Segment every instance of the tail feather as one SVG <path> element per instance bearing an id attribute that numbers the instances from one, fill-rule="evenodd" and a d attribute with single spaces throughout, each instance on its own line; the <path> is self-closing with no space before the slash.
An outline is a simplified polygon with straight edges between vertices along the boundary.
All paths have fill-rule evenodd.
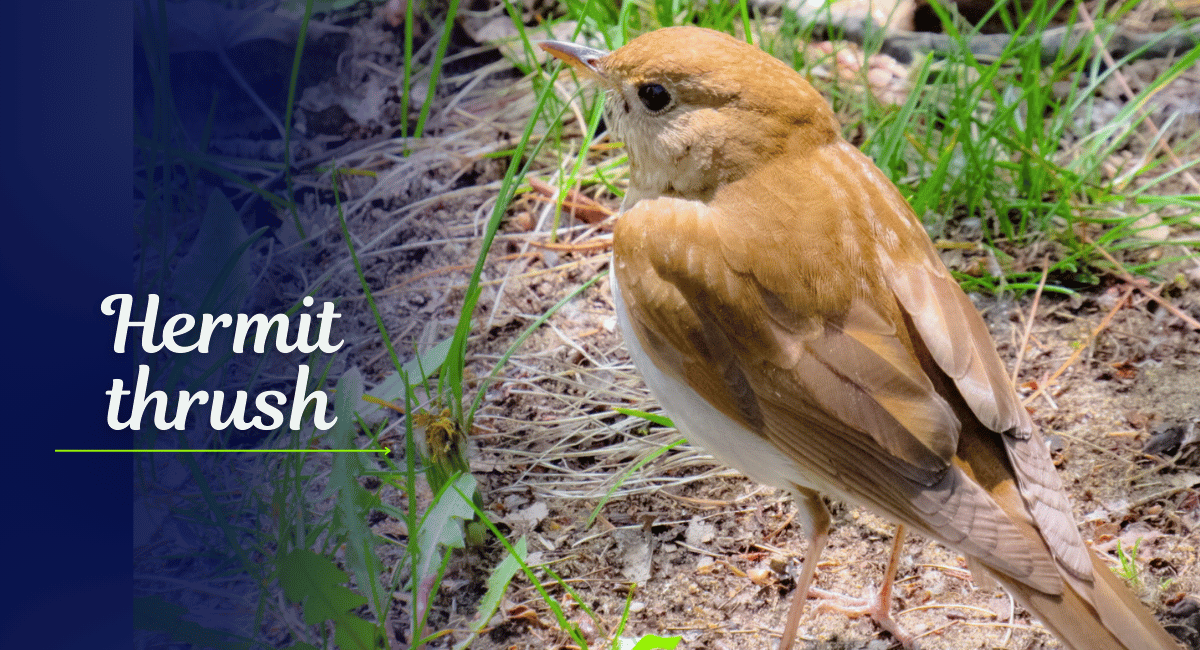
<path id="1" fill-rule="evenodd" d="M 1121 581 L 1093 552 L 1091 556 L 1093 568 L 1092 581 L 1064 577 L 1064 594 L 1049 595 L 1006 577 L 998 572 L 991 572 L 992 577 L 1001 582 L 1014 598 L 1057 635 L 1070 650 L 1179 650 L 1181 646 L 1164 628 Z"/>

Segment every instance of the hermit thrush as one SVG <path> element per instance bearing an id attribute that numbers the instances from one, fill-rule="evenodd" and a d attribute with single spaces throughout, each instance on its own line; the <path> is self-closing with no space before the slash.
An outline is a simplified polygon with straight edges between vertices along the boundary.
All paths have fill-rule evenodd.
<path id="1" fill-rule="evenodd" d="M 1083 542 L 1045 444 L 1012 388 L 983 320 L 944 266 L 913 211 L 887 177 L 863 154 L 844 140 L 830 107 L 798 73 L 754 46 L 711 30 L 677 26 L 648 33 L 610 53 L 562 42 L 544 42 L 541 47 L 599 82 L 605 93 L 606 124 L 629 151 L 630 183 L 614 234 L 613 294 L 627 345 L 649 388 L 683 433 L 723 462 L 760 482 L 788 490 L 796 497 L 810 545 L 781 648 L 789 648 L 817 560 L 826 540 L 829 518 L 819 493 L 857 504 L 965 553 L 974 568 L 996 579 L 1073 650 L 1177 648 L 1175 641 Z"/>

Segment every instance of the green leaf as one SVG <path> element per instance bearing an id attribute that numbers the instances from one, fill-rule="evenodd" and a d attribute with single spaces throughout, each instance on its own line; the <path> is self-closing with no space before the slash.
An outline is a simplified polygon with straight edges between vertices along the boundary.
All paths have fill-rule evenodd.
<path id="1" fill-rule="evenodd" d="M 381 400 L 390 402 L 398 399 L 404 395 L 406 384 L 403 377 L 407 375 L 410 386 L 420 386 L 443 368 L 453 339 L 448 338 L 403 364 L 402 368 L 403 372 L 393 371 L 366 394 Z M 359 403 L 359 414 L 366 422 L 375 423 L 379 421 L 387 414 L 387 410 L 377 405 L 366 405 Z"/>
<path id="2" fill-rule="evenodd" d="M 173 273 L 173 292 L 186 311 L 198 312 L 201 306 L 212 313 L 232 313 L 238 311 L 248 294 L 253 277 L 250 261 L 245 253 L 252 239 L 243 226 L 240 218 L 227 197 L 220 191 L 214 189 L 209 196 L 206 212 L 195 239 L 186 255 L 182 258 Z"/>
<path id="3" fill-rule="evenodd" d="M 647 635 L 639 639 L 634 639 L 622 638 L 617 641 L 617 650 L 672 650 L 681 642 L 681 637 L 661 637 L 653 635 Z"/>
<path id="4" fill-rule="evenodd" d="M 635 409 L 631 409 L 620 407 L 614 408 L 614 410 L 622 414 L 633 417 L 644 419 L 654 424 L 665 427 L 674 427 L 675 425 L 671 419 L 663 415 L 653 414 Z"/>
<path id="5" fill-rule="evenodd" d="M 476 489 L 476 479 L 471 474 L 461 474 L 444 489 L 424 517 L 418 535 L 418 543 L 424 555 L 429 558 L 436 557 L 438 547 L 463 548 L 465 544 L 462 533 L 462 523 L 470 521 L 476 516 L 472 504 L 462 496 L 474 494 Z"/>
<path id="6" fill-rule="evenodd" d="M 366 603 L 366 599 L 343 585 L 349 581 L 349 576 L 326 557 L 305 549 L 298 549 L 277 557 L 276 563 L 279 573 L 279 579 L 285 595 L 291 601 L 302 604 L 304 608 L 304 620 L 306 624 L 315 624 L 341 617 L 347 612 Z"/>
<path id="7" fill-rule="evenodd" d="M 339 647 L 348 650 L 373 650 L 378 646 L 376 641 L 382 635 L 377 627 L 354 615 L 350 612 L 367 603 L 367 599 L 344 586 L 350 577 L 327 558 L 307 549 L 298 549 L 277 557 L 276 564 L 280 583 L 288 600 L 303 605 L 303 619 L 309 626 L 331 621 L 335 624 L 335 638 Z"/>
<path id="8" fill-rule="evenodd" d="M 513 546 L 513 552 L 508 553 L 488 578 L 488 588 L 480 602 L 475 619 L 471 624 L 471 632 L 467 638 L 454 646 L 454 650 L 463 650 L 472 643 L 475 638 L 496 612 L 511 580 L 527 557 L 527 545 L 525 537 L 521 537 Z"/>
<path id="9" fill-rule="evenodd" d="M 379 498 L 361 486 L 358 478 L 367 472 L 364 454 L 352 453 L 333 454 L 329 489 L 335 496 L 334 529 L 343 531 L 346 547 L 345 564 L 353 574 L 359 589 L 367 591 L 372 612 L 382 621 L 386 612 L 386 595 L 380 579 L 384 567 L 374 550 L 380 541 L 367 524 L 367 516 L 379 503 Z M 345 373 L 338 382 L 335 401 L 336 423 L 329 433 L 330 442 L 334 449 L 350 449 L 355 447 L 356 426 L 354 414 L 362 400 L 363 382 L 360 372 L 355 368 Z"/>

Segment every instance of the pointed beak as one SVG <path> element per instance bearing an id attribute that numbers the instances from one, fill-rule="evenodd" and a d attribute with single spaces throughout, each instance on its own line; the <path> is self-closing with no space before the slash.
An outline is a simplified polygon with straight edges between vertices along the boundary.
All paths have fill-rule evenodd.
<path id="1" fill-rule="evenodd" d="M 555 41 L 543 41 L 538 43 L 539 47 L 553 56 L 563 61 L 585 75 L 602 80 L 605 76 L 599 64 L 609 53 L 605 51 L 596 49 L 567 42 Z"/>

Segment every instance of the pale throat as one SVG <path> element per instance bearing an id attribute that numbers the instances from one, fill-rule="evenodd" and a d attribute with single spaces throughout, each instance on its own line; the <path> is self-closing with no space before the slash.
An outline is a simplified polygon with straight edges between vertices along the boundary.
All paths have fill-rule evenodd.
<path id="1" fill-rule="evenodd" d="M 641 147 L 626 142 L 631 162 L 629 188 L 626 196 L 633 195 L 637 200 L 665 197 L 707 202 L 712 198 L 719 184 L 720 175 L 713 165 L 707 145 L 681 147 L 663 146 L 658 143 L 646 143 Z M 633 203 L 628 197 L 624 203 L 627 208 Z"/>
<path id="2" fill-rule="evenodd" d="M 614 136 L 625 144 L 630 160 L 630 185 L 623 207 L 627 209 L 639 200 L 657 198 L 665 196 L 690 200 L 709 201 L 715 191 L 720 171 L 714 167 L 714 147 L 718 144 L 710 129 L 704 128 L 706 110 L 688 110 L 680 107 L 669 122 L 659 123 L 653 118 L 620 114 L 619 107 L 609 104 L 609 121 Z"/>

